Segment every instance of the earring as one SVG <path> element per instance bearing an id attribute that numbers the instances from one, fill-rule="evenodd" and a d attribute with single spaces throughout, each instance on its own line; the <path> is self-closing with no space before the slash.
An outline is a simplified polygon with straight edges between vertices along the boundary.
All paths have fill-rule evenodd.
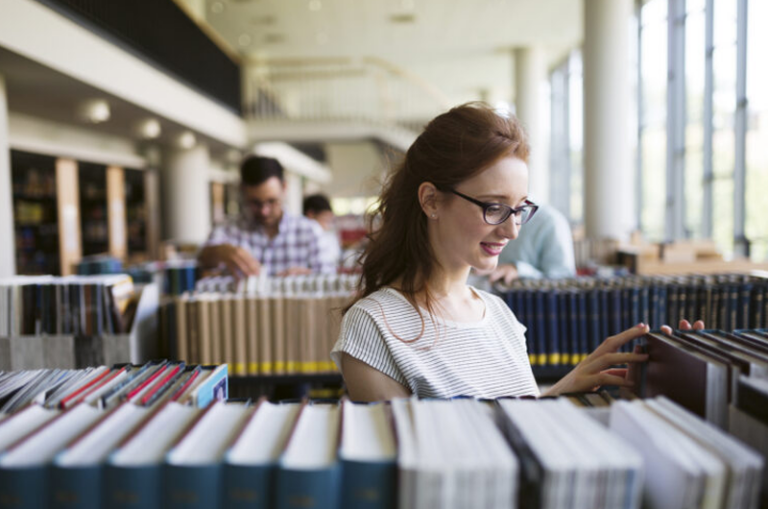
<path id="1" fill-rule="evenodd" d="M 437 217 L 436 214 L 432 213 L 434 214 L 431 214 L 431 218 L 434 219 L 438 218 Z"/>

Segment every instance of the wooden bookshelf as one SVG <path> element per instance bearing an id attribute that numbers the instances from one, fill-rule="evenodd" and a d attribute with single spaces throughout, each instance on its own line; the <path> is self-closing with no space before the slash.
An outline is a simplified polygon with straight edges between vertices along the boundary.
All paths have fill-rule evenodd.
<path id="1" fill-rule="evenodd" d="M 57 164 L 55 158 L 38 154 L 34 154 L 13 150 L 11 154 L 11 161 L 16 257 L 17 273 L 22 274 L 46 274 L 60 272 L 59 253 L 60 248 L 58 195 L 57 184 Z"/>
<path id="2" fill-rule="evenodd" d="M 78 176 L 80 199 L 80 214 L 82 233 L 82 255 L 87 256 L 109 253 L 110 248 L 108 214 L 107 184 L 107 169 L 105 165 L 90 163 L 78 162 Z"/>

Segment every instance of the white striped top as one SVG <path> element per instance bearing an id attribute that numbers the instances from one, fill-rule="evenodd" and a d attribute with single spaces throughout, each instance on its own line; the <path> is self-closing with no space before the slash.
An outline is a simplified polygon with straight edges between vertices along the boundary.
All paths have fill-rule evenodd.
<path id="1" fill-rule="evenodd" d="M 529 362 L 524 334 L 526 330 L 503 301 L 494 295 L 472 288 L 485 304 L 485 312 L 482 320 L 474 322 L 455 322 L 431 316 L 422 308 L 424 332 L 418 337 L 423 325 L 419 313 L 403 295 L 388 286 L 357 302 L 344 316 L 339 337 L 330 355 L 341 370 L 341 351 L 346 353 L 396 380 L 420 398 L 446 398 L 460 396 L 483 398 L 531 395 L 538 396 L 539 392 Z"/>

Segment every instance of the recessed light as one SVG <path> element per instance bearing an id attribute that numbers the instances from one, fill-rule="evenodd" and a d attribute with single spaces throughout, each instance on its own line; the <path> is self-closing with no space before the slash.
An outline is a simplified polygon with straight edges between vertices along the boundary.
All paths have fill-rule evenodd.
<path id="1" fill-rule="evenodd" d="M 83 102 L 78 109 L 78 116 L 83 120 L 95 124 L 105 122 L 110 119 L 111 114 L 110 105 L 106 100 L 100 99 L 94 99 Z"/>
<path id="2" fill-rule="evenodd" d="M 196 136 L 190 131 L 185 131 L 179 135 L 176 141 L 178 146 L 183 149 L 190 149 L 194 147 L 197 143 Z"/>
<path id="3" fill-rule="evenodd" d="M 322 8 L 322 4 L 320 0 L 310 0 L 309 4 L 308 6 L 310 11 L 318 11 Z"/>
<path id="4" fill-rule="evenodd" d="M 149 140 L 150 139 L 155 139 L 159 137 L 162 131 L 161 125 L 159 121 L 153 118 L 150 118 L 139 122 L 136 126 L 136 132 L 140 138 Z"/>

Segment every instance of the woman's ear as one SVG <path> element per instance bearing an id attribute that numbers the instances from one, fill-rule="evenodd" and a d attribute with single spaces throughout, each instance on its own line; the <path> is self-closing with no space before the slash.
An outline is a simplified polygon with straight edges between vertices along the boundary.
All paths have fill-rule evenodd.
<path id="1" fill-rule="evenodd" d="M 428 218 L 432 219 L 436 219 L 438 215 L 438 195 L 437 197 L 438 191 L 435 185 L 430 182 L 424 182 L 419 186 L 418 193 L 419 201 L 422 209 Z"/>

